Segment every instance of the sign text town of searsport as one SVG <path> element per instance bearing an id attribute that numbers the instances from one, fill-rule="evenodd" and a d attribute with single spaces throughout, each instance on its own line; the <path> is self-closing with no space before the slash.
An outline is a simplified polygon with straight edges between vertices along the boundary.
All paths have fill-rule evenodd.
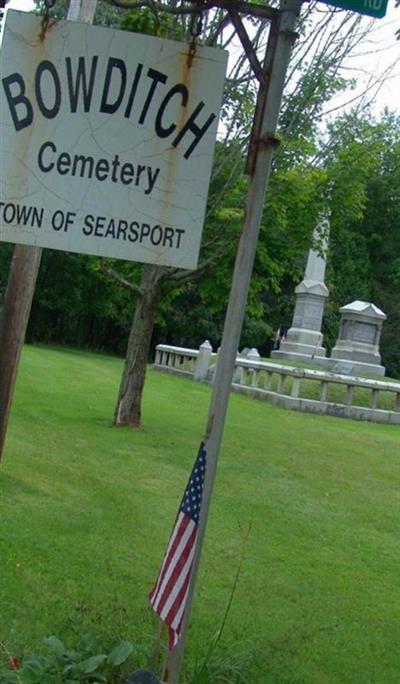
<path id="1" fill-rule="evenodd" d="M 188 46 L 182 43 L 77 23 L 58 22 L 49 28 L 42 40 L 41 17 L 11 10 L 7 14 L 1 50 L 0 91 L 0 239 L 5 241 L 185 268 L 196 268 L 202 231 L 227 59 L 226 52 L 215 48 L 198 47 L 191 61 Z"/>

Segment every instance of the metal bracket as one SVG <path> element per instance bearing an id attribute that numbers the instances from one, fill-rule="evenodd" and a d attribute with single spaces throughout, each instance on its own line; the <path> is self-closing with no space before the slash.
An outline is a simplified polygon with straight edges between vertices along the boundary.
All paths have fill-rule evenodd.
<path id="1" fill-rule="evenodd" d="M 249 147 L 248 155 L 246 160 L 245 171 L 246 175 L 252 176 L 254 172 L 256 164 L 258 154 L 260 150 L 264 150 L 270 148 L 275 149 L 280 146 L 281 142 L 279 138 L 272 134 L 267 133 L 261 137 L 255 138 L 250 142 Z"/>

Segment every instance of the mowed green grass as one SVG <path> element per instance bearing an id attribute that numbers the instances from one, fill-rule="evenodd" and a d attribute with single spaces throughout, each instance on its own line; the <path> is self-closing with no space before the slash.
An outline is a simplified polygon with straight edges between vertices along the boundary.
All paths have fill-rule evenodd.
<path id="1" fill-rule="evenodd" d="M 400 428 L 290 412 L 242 396 L 232 395 L 206 539 L 185 662 L 187 682 L 196 657 L 201 657 L 219 626 L 228 601 L 247 532 L 242 569 L 218 655 L 219 659 L 239 657 L 250 684 L 398 684 L 400 677 Z M 112 417 L 123 361 L 111 357 L 75 351 L 27 346 L 24 350 L 0 476 L 1 486 L 0 637 L 2 647 L 17 655 L 40 649 L 43 637 L 54 633 L 72 645 L 79 635 L 93 630 L 106 645 L 122 637 L 135 643 L 135 665 L 145 666 L 153 644 L 156 626 L 147 601 L 205 425 L 210 394 L 210 387 L 148 370 L 144 398 L 142 431 L 112 428 Z"/>

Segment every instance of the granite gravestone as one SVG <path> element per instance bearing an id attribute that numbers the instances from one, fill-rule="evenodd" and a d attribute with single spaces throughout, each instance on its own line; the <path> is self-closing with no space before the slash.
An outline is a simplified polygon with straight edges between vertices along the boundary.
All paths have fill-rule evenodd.
<path id="1" fill-rule="evenodd" d="M 381 376 L 385 376 L 385 367 L 381 365 L 381 358 L 379 350 L 379 344 L 383 323 L 387 315 L 372 303 L 357 300 L 340 308 L 341 319 L 339 335 L 331 354 L 330 362 L 339 363 L 344 361 L 352 364 L 353 373 Z M 336 370 L 334 365 L 331 370 Z"/>
<path id="2" fill-rule="evenodd" d="M 296 300 L 292 324 L 287 333 L 286 340 L 281 342 L 279 349 L 271 352 L 271 357 L 279 359 L 290 359 L 308 362 L 325 357 L 326 351 L 322 345 L 323 338 L 321 330 L 325 301 L 329 293 L 324 281 L 329 233 L 329 219 L 323 218 L 315 229 L 313 234 L 314 242 L 320 242 L 320 250 L 312 249 L 309 252 L 304 278 L 295 290 Z"/>

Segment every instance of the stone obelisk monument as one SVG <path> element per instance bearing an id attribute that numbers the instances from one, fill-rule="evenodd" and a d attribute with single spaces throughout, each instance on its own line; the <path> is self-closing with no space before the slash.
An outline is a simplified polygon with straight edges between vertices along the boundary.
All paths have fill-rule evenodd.
<path id="1" fill-rule="evenodd" d="M 322 218 L 314 230 L 313 237 L 315 243 L 319 243 L 319 250 L 312 248 L 309 252 L 304 278 L 295 290 L 296 300 L 292 324 L 287 333 L 286 340 L 281 342 L 279 349 L 271 352 L 271 357 L 278 359 L 289 359 L 309 362 L 326 356 L 326 351 L 323 346 L 321 329 L 325 303 L 329 293 L 324 281 L 329 235 L 329 222 L 328 218 Z"/>

